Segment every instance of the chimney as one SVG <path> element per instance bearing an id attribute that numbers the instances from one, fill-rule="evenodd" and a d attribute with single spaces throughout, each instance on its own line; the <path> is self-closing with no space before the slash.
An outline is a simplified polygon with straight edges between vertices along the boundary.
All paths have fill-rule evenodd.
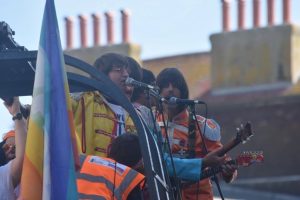
<path id="1" fill-rule="evenodd" d="M 256 28 L 260 27 L 260 18 L 261 14 L 260 11 L 261 13 L 260 9 L 261 11 L 260 5 L 261 7 L 260 0 L 253 0 L 253 27 Z"/>
<path id="2" fill-rule="evenodd" d="M 101 39 L 100 30 L 100 16 L 98 14 L 94 13 L 93 15 L 92 13 L 93 23 L 93 40 L 94 46 L 99 46 L 100 44 L 100 37 Z"/>
<path id="3" fill-rule="evenodd" d="M 286 24 L 290 24 L 291 20 L 290 19 L 291 11 L 290 6 L 291 8 L 291 4 L 290 0 L 282 0 L 283 2 L 283 23 Z"/>
<path id="4" fill-rule="evenodd" d="M 109 44 L 113 44 L 114 42 L 114 26 L 113 28 L 114 23 L 113 19 L 114 15 L 112 12 L 106 12 L 105 15 L 106 19 L 107 31 L 107 43 Z"/>
<path id="5" fill-rule="evenodd" d="M 129 34 L 129 23 L 130 11 L 125 9 L 123 10 L 121 10 L 122 20 L 122 43 L 129 43 L 130 39 Z"/>
<path id="6" fill-rule="evenodd" d="M 268 24 L 269 26 L 273 26 L 274 24 L 274 0 L 268 0 L 267 2 L 268 18 Z"/>
<path id="7" fill-rule="evenodd" d="M 86 48 L 87 46 L 87 20 L 86 16 L 82 15 L 77 16 L 79 17 L 80 23 L 80 35 L 81 47 Z"/>
<path id="8" fill-rule="evenodd" d="M 238 0 L 238 29 L 241 30 L 245 29 L 245 0 Z"/>
<path id="9" fill-rule="evenodd" d="M 228 32 L 226 31 L 230 31 L 230 21 L 229 17 L 230 7 L 229 3 L 230 5 L 230 0 L 221 0 L 222 4 L 222 12 L 224 13 L 222 13 L 223 31 Z"/>
<path id="10" fill-rule="evenodd" d="M 72 49 L 73 47 L 73 19 L 70 17 L 65 17 L 65 21 L 66 33 L 66 49 Z"/>

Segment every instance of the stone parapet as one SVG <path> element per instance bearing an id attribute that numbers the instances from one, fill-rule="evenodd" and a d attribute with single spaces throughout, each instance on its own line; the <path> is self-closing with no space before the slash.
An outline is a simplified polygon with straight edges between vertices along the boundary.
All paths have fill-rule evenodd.
<path id="1" fill-rule="evenodd" d="M 292 84 L 296 84 L 300 76 L 300 60 L 299 56 L 300 46 L 300 32 L 298 27 L 291 25 L 280 25 L 271 27 L 237 31 L 214 34 L 210 36 L 212 47 L 211 55 L 212 59 L 211 73 L 212 77 L 212 89 L 224 89 L 249 86 L 255 86 L 263 84 L 271 84 L 281 82 L 289 82 Z"/>

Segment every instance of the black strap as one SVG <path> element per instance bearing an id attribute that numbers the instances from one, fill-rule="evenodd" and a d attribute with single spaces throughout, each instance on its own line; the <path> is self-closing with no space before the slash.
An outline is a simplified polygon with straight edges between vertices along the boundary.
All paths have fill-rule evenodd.
<path id="1" fill-rule="evenodd" d="M 204 134 L 205 133 L 207 117 L 207 109 L 206 107 L 206 112 L 204 124 L 204 131 L 203 131 L 204 133 L 201 132 L 200 126 L 198 122 L 199 121 L 196 121 L 197 127 L 199 131 L 200 136 L 202 141 L 202 150 L 204 155 L 206 155 L 208 152 L 205 142 L 203 133 Z M 218 178 L 214 172 L 213 177 L 213 179 L 215 182 L 217 186 L 218 191 L 222 200 L 224 200 L 224 197 L 222 192 L 221 189 Z M 193 106 L 190 106 L 191 111 L 193 114 L 195 118 L 196 120 L 197 118 L 196 119 L 195 109 L 195 105 L 191 105 Z M 198 192 L 197 194 L 197 199 L 198 197 Z M 199 181 L 198 184 L 199 185 Z M 199 188 L 199 186 L 197 187 Z"/>
<path id="2" fill-rule="evenodd" d="M 190 108 L 188 109 L 189 113 L 188 130 L 188 141 L 187 145 L 188 149 L 188 158 L 195 158 L 196 154 L 195 148 L 196 140 L 196 125 L 197 121 L 194 117 L 193 113 Z"/>

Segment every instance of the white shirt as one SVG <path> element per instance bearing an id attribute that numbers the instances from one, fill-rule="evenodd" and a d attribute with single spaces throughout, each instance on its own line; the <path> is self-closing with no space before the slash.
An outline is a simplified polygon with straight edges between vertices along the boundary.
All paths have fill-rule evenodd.
<path id="1" fill-rule="evenodd" d="M 125 133 L 125 116 L 126 116 L 125 114 L 126 112 L 123 107 L 122 107 L 118 105 L 107 102 L 107 103 L 111 109 L 112 109 L 115 114 L 117 118 L 117 122 L 118 126 L 117 129 L 116 136 L 118 136 Z"/>
<path id="2" fill-rule="evenodd" d="M 12 163 L 11 161 L 5 165 L 0 167 L 0 196 L 1 200 L 15 200 L 16 198 L 14 191 L 14 187 L 13 186 L 11 172 Z"/>

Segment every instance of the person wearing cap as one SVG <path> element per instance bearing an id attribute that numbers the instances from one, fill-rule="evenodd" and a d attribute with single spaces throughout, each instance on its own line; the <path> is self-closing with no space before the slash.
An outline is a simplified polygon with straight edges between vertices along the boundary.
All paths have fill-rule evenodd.
<path id="1" fill-rule="evenodd" d="M 136 133 L 136 130 L 132 120 L 127 112 L 112 99 L 103 95 L 97 91 L 89 92 L 72 94 L 72 107 L 74 115 L 74 119 L 77 135 L 77 142 L 80 153 L 90 155 L 96 155 L 106 157 L 108 152 L 108 148 L 112 140 L 116 137 L 126 132 Z M 107 53 L 98 58 L 95 62 L 94 65 L 98 70 L 102 72 L 110 78 L 114 84 L 118 86 L 123 93 L 130 99 L 134 88 L 125 84 L 126 79 L 130 76 L 137 80 L 141 80 L 141 70 L 139 64 L 131 58 L 115 53 Z"/>
<path id="2" fill-rule="evenodd" d="M 3 137 L 3 140 L 0 145 L 1 150 L 0 155 L 1 153 L 0 166 L 1 166 L 7 163 L 14 158 L 15 158 L 15 132 L 14 130 L 10 130 L 10 131 L 6 133 Z"/>
<path id="3" fill-rule="evenodd" d="M 15 143 L 17 147 L 15 151 L 15 158 L 11 160 L 6 164 L 0 167 L 0 195 L 1 199 L 5 200 L 9 200 L 16 199 L 15 188 L 19 185 L 21 177 L 25 148 L 27 129 L 26 122 L 20 110 L 20 105 L 19 98 L 15 97 L 12 105 L 4 104 L 10 113 L 15 124 Z M 13 135 L 12 134 L 7 135 Z"/>
<path id="4" fill-rule="evenodd" d="M 0 166 L 4 165 L 14 158 L 15 158 L 15 130 L 10 130 L 9 132 L 5 133 L 3 137 L 3 141 L 0 144 Z M 28 120 L 30 113 L 31 106 L 27 104 L 25 105 L 20 104 L 20 112 L 25 120 L 26 120 L 26 126 L 28 126 Z M 14 98 L 12 97 L 11 96 L 11 101 L 5 101 L 5 104 L 9 106 L 11 106 L 13 102 Z"/>

